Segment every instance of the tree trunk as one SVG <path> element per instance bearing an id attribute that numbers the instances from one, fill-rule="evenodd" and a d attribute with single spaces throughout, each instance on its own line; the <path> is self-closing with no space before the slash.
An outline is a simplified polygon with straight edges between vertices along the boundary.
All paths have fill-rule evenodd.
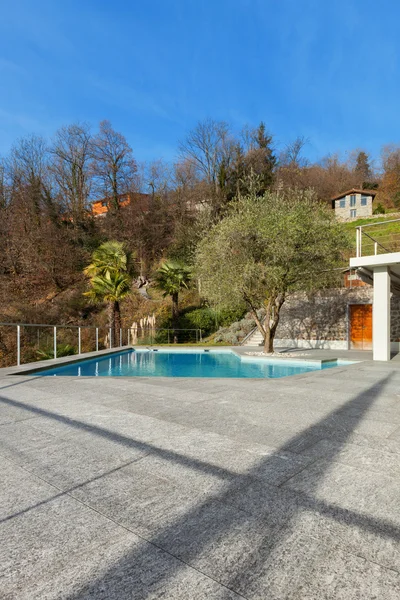
<path id="1" fill-rule="evenodd" d="M 119 346 L 120 344 L 120 338 L 121 322 L 121 318 L 119 302 L 115 300 L 114 305 L 114 319 L 115 333 L 115 337 L 116 345 Z"/>
<path id="2" fill-rule="evenodd" d="M 274 340 L 276 332 L 279 322 L 280 314 L 280 310 L 285 300 L 284 294 L 280 294 L 277 296 L 269 299 L 266 305 L 265 334 L 264 343 L 264 353 L 274 353 Z"/>
<path id="3" fill-rule="evenodd" d="M 111 331 L 112 341 L 112 347 L 119 345 L 119 337 L 121 325 L 120 307 L 118 301 L 114 301 L 109 303 L 107 308 L 108 316 L 108 326 Z"/>
<path id="4" fill-rule="evenodd" d="M 172 293 L 172 317 L 174 325 L 175 325 L 177 319 L 179 314 L 178 295 L 178 293 L 174 293 L 173 295 Z"/>
<path id="5" fill-rule="evenodd" d="M 245 300 L 256 323 L 256 325 L 263 337 L 264 340 L 266 332 L 264 327 L 257 314 L 257 310 L 248 297 L 245 297 Z"/>
<path id="6" fill-rule="evenodd" d="M 175 328 L 176 327 L 177 321 L 179 315 L 178 294 L 179 293 L 175 293 L 171 295 L 172 299 L 172 321 L 173 327 Z M 178 343 L 178 338 L 175 329 L 173 330 L 173 335 L 174 343 Z"/>

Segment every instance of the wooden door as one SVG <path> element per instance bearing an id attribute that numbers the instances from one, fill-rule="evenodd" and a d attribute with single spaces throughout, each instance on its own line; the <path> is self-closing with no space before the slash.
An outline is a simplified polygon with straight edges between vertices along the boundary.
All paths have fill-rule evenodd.
<path id="1" fill-rule="evenodd" d="M 355 304 L 350 306 L 350 348 L 353 349 L 368 350 L 372 349 L 372 304 Z"/>

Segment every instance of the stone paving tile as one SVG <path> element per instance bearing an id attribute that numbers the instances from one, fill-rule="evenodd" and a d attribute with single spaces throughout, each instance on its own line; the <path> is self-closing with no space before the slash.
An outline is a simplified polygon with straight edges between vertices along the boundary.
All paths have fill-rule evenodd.
<path id="1" fill-rule="evenodd" d="M 187 460 L 187 468 L 189 469 L 198 462 L 237 474 L 247 474 L 250 470 L 254 476 L 278 485 L 294 475 L 315 459 L 313 455 L 297 455 L 293 453 L 264 445 L 251 443 L 241 443 L 224 436 L 210 432 L 186 429 L 177 436 L 169 436 L 169 427 L 166 428 L 167 437 L 158 437 L 158 447 L 184 455 Z M 146 464 L 152 464 L 154 460 L 153 456 L 149 456 L 146 460 Z M 174 467 L 166 464 L 167 469 Z"/>
<path id="2" fill-rule="evenodd" d="M 390 440 L 396 441 L 400 443 L 400 427 L 399 427 L 389 436 Z"/>
<path id="3" fill-rule="evenodd" d="M 80 487 L 72 491 L 71 495 L 120 524 L 149 539 L 163 529 L 173 527 L 174 523 L 196 508 L 200 504 L 218 493 L 224 484 L 218 478 L 213 482 L 214 486 L 210 484 L 209 476 L 188 477 L 184 480 L 173 480 L 157 472 L 146 462 L 139 461 L 94 481 Z M 180 474 L 185 475 L 183 468 Z"/>
<path id="4" fill-rule="evenodd" d="M 400 442 L 391 438 L 382 438 L 370 435 L 339 431 L 337 432 L 331 431 L 327 433 L 320 430 L 320 435 L 316 435 L 314 442 L 306 445 L 306 440 L 304 440 L 303 447 L 300 453 L 305 452 L 306 454 L 310 447 L 324 439 L 328 439 L 341 445 L 352 444 L 362 447 L 367 447 L 381 451 L 396 454 L 400 454 Z M 296 451 L 289 447 L 288 447 L 289 450 Z M 308 441 L 312 441 L 310 437 Z"/>
<path id="5" fill-rule="evenodd" d="M 125 536 L 124 530 L 68 497 L 62 497 L 46 503 L 6 522 L 1 525 L 2 542 L 0 548 L 1 597 L 35 597 L 35 590 L 47 580 L 56 585 L 55 581 L 59 573 L 72 562 L 83 566 L 85 561 L 91 553 L 95 553 L 97 548 L 109 543 L 116 543 Z M 51 592 L 56 598 L 56 588 Z"/>
<path id="6" fill-rule="evenodd" d="M 4 424 L 9 424 L 31 418 L 31 415 L 21 408 L 10 406 L 5 405 L 0 403 L 0 426 Z"/>
<path id="7" fill-rule="evenodd" d="M 335 462 L 330 459 L 322 459 L 305 468 L 301 473 L 293 477 L 282 485 L 291 489 L 314 497 L 327 503 L 336 505 L 342 508 L 356 511 L 362 515 L 391 522 L 400 527 L 400 512 L 399 508 L 400 486 L 400 478 L 388 475 L 384 470 L 380 472 L 374 471 L 368 476 L 367 470 L 355 468 L 346 464 Z"/>
<path id="8" fill-rule="evenodd" d="M 1 535 L 5 541 L 0 548 L 0 596 L 5 599 L 32 600 L 71 598 L 91 598 L 116 600 L 153 598 L 182 599 L 189 598 L 236 599 L 236 595 L 212 580 L 183 564 L 175 558 L 146 542 L 69 497 L 63 497 L 54 500 L 2 525 Z"/>
<path id="9" fill-rule="evenodd" d="M 0 454 L 0 522 L 7 519 L 20 512 L 28 509 L 38 503 L 44 502 L 53 497 L 56 492 L 54 488 L 25 470 L 21 468 L 14 462 L 8 460 Z"/>
<path id="10" fill-rule="evenodd" d="M 220 504 L 207 503 L 203 505 L 167 531 L 161 532 L 156 539 L 158 544 L 191 565 L 249 599 L 308 598 L 348 598 L 349 591 L 359 588 L 363 590 L 362 598 L 386 597 L 395 599 L 400 587 L 400 575 L 379 565 L 371 577 L 371 562 L 327 545 L 323 540 L 307 535 L 294 519 L 282 527 L 275 527 L 243 513 L 235 512 Z M 355 563 L 356 577 L 347 571 L 346 564 Z M 323 579 L 320 575 L 321 569 L 326 572 Z"/>
<path id="11" fill-rule="evenodd" d="M 44 432 L 35 428 L 31 424 L 34 419 L 30 419 L 25 421 L 4 425 L 0 429 L 0 453 L 4 456 L 17 462 L 22 462 L 33 452 L 43 450 L 50 446 L 57 446 L 63 442 L 49 432 Z"/>
<path id="12" fill-rule="evenodd" d="M 342 509 L 336 504 L 320 501 L 312 495 L 297 492 L 287 487 L 277 488 L 259 480 L 242 478 L 230 486 L 230 491 L 225 497 L 225 501 L 275 526 L 283 526 L 294 518 L 297 527 L 310 537 L 325 541 L 331 549 L 338 548 L 349 553 L 355 554 L 390 569 L 400 571 L 400 530 L 390 521 L 365 516 L 361 512 Z"/>
<path id="13" fill-rule="evenodd" d="M 332 440 L 321 440 L 313 446 L 304 450 L 303 455 L 317 459 L 330 459 L 366 471 L 380 473 L 384 472 L 386 475 L 400 479 L 400 464 L 399 457 L 394 453 L 375 448 L 368 445 L 361 446 L 350 442 L 345 444 Z"/>
<path id="14" fill-rule="evenodd" d="M 0 453 L 24 467 L 34 474 L 62 489 L 81 483 L 102 473 L 136 459 L 140 458 L 146 454 L 146 450 L 125 446 L 109 440 L 100 440 L 95 437 L 76 443 L 55 438 L 23 423 L 12 426 L 3 426 L 0 444 Z M 20 425 L 20 437 L 16 435 L 16 425 Z"/>

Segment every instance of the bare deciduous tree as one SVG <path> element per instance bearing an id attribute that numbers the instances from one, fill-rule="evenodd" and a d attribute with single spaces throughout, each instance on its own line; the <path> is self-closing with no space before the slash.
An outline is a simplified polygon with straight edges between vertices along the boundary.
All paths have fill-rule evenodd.
<path id="1" fill-rule="evenodd" d="M 92 165 L 97 195 L 101 197 L 110 199 L 110 207 L 113 212 L 119 211 L 119 203 L 121 195 L 128 193 L 134 189 L 135 185 L 135 177 L 137 170 L 137 164 L 133 157 L 132 150 L 124 136 L 113 129 L 110 122 L 106 120 L 100 123 L 100 129 L 98 134 L 93 138 L 91 147 L 92 161 Z"/>
<path id="2" fill-rule="evenodd" d="M 309 165 L 308 161 L 302 154 L 305 147 L 308 143 L 308 139 L 303 136 L 298 136 L 296 139 L 286 145 L 284 149 L 279 158 L 279 161 L 282 166 L 289 167 L 303 168 Z"/>
<path id="3" fill-rule="evenodd" d="M 192 164 L 198 173 L 206 179 L 207 183 L 217 188 L 219 173 L 223 163 L 228 168 L 232 155 L 233 145 L 233 141 L 228 124 L 223 121 L 216 121 L 212 119 L 207 119 L 198 123 L 193 130 L 190 131 L 185 140 L 180 143 L 179 149 L 181 159 Z"/>
<path id="4" fill-rule="evenodd" d="M 89 167 L 91 144 L 91 138 L 90 127 L 86 124 L 73 124 L 62 128 L 56 132 L 51 151 L 54 158 L 51 165 L 51 170 L 54 176 L 62 200 L 72 218 L 74 223 L 78 223 L 84 220 L 91 189 L 91 179 Z"/>

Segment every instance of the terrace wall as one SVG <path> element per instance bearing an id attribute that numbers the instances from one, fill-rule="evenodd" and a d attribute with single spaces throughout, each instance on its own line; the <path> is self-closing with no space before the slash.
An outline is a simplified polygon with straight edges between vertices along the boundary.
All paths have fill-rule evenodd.
<path id="1" fill-rule="evenodd" d="M 281 316 L 276 336 L 276 344 L 282 346 L 315 347 L 338 349 L 347 349 L 349 336 L 349 304 L 372 304 L 373 290 L 371 286 L 348 289 L 339 289 L 311 295 L 304 294 L 295 294 L 287 299 L 281 310 Z M 400 340 L 400 298 L 392 295 L 391 304 L 391 340 L 397 350 Z"/>

